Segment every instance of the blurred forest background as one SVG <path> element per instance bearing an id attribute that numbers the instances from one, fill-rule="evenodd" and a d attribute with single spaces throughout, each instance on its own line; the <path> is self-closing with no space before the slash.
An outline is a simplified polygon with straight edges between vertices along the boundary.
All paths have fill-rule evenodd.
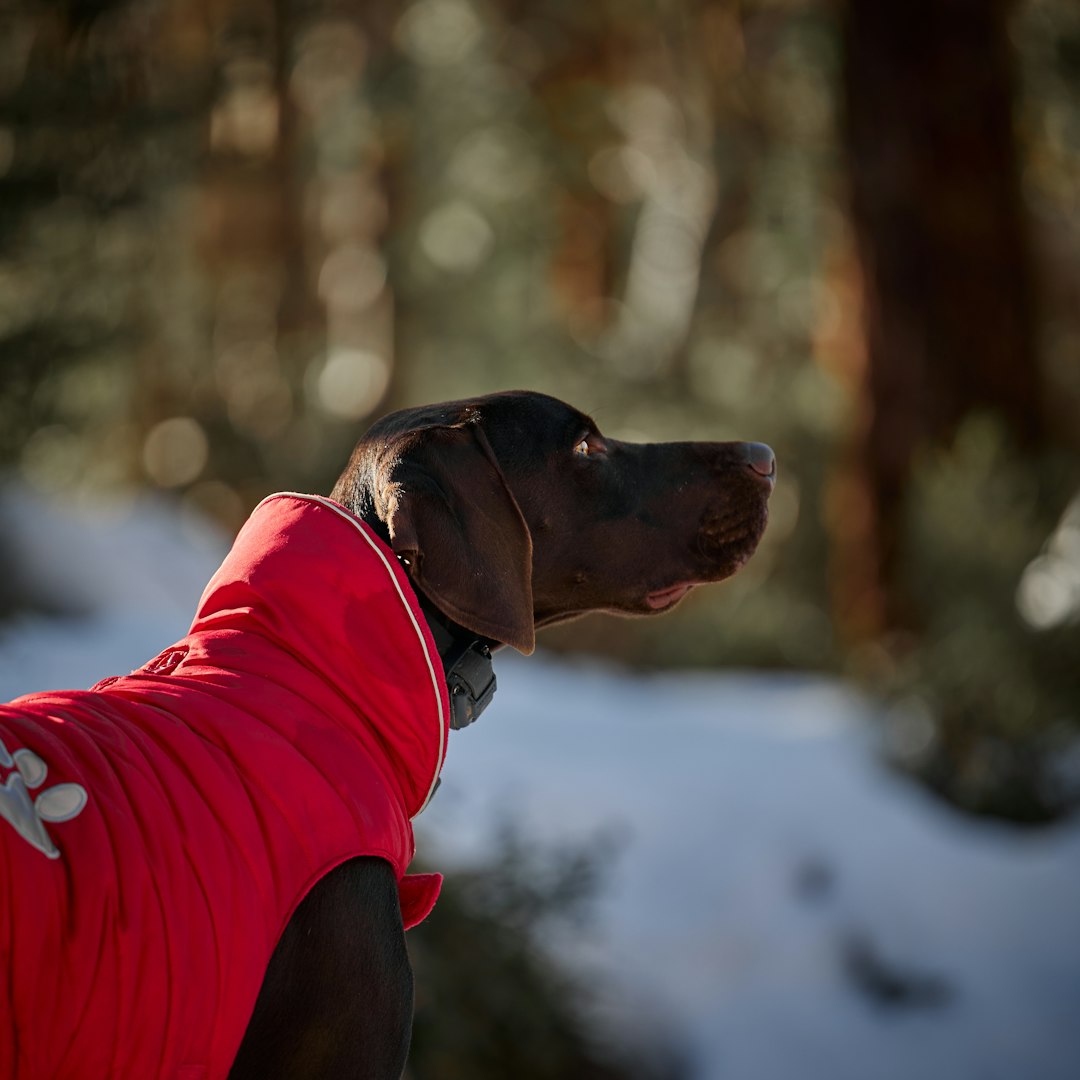
<path id="1" fill-rule="evenodd" d="M 606 654 L 638 667 L 744 665 L 829 670 L 856 678 L 892 704 L 887 743 L 897 763 L 962 810 L 1035 825 L 1061 817 L 1080 797 L 1080 10 L 1073 0 L 593 0 L 0 0 L 0 464 L 36 489 L 66 501 L 125 498 L 146 485 L 165 489 L 233 531 L 263 494 L 284 488 L 327 492 L 364 423 L 397 406 L 522 386 L 548 391 L 594 414 L 606 434 L 637 440 L 745 438 L 770 442 L 781 462 L 770 527 L 760 553 L 732 583 L 694 595 L 673 618 L 657 621 L 589 620 L 544 636 L 547 647 Z M 529 919 L 582 877 L 572 869 L 531 895 Z M 598 1064 L 537 1075 L 614 1076 Z M 461 1076 L 533 1074 L 471 1065 Z M 21 602 L 9 573 L 5 605 Z"/>

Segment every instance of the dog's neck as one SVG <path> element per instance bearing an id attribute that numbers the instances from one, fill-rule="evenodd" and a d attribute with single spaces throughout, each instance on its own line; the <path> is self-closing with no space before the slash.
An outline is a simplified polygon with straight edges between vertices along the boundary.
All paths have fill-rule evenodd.
<path id="1" fill-rule="evenodd" d="M 413 582 L 407 564 L 406 571 L 439 653 L 449 691 L 451 711 L 450 724 L 455 730 L 467 726 L 477 719 L 493 698 L 496 688 L 496 679 L 493 669 L 492 650 L 498 643 L 480 636 L 450 619 Z M 372 502 L 368 501 L 367 505 L 361 512 L 349 507 L 387 546 L 391 546 L 388 527 L 378 515 Z"/>
<path id="2" fill-rule="evenodd" d="M 416 590 L 417 596 L 442 661 L 450 698 L 451 713 L 450 726 L 457 729 L 470 725 L 490 703 L 496 690 L 496 679 L 493 668 L 492 649 L 497 643 L 481 637 L 451 620 L 443 613 L 421 592 Z"/>
<path id="3" fill-rule="evenodd" d="M 358 505 L 345 503 L 347 509 L 366 524 L 388 547 L 392 547 L 388 526 L 379 516 L 375 508 L 373 500 L 366 498 Z"/>

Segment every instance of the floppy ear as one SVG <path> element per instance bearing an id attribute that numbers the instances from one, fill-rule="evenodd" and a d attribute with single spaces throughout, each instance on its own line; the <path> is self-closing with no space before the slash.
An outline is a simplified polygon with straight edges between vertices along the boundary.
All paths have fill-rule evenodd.
<path id="1" fill-rule="evenodd" d="M 449 618 L 481 635 L 509 644 L 524 654 L 533 653 L 535 642 L 532 588 L 532 541 L 526 522 L 481 428 L 476 423 L 459 426 L 436 426 L 413 432 L 399 448 L 381 502 L 393 549 L 406 562 L 412 580 Z"/>

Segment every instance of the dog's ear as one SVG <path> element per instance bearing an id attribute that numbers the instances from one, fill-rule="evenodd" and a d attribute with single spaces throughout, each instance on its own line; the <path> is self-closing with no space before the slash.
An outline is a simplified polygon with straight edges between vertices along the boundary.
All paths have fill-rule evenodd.
<path id="1" fill-rule="evenodd" d="M 466 628 L 530 654 L 535 646 L 532 582 L 532 544 L 530 532 L 482 428 L 476 422 L 450 426 L 434 426 L 410 433 L 392 451 L 379 500 L 380 517 L 386 522 L 395 554 L 402 558 L 413 581 L 445 614 Z"/>

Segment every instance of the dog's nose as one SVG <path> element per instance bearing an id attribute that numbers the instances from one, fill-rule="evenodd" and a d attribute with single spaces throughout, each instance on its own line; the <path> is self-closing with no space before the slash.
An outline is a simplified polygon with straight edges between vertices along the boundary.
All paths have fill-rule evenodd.
<path id="1" fill-rule="evenodd" d="M 768 445 L 761 443 L 743 443 L 740 447 L 741 453 L 749 467 L 762 476 L 773 480 L 776 475 L 776 461 L 774 452 Z"/>

